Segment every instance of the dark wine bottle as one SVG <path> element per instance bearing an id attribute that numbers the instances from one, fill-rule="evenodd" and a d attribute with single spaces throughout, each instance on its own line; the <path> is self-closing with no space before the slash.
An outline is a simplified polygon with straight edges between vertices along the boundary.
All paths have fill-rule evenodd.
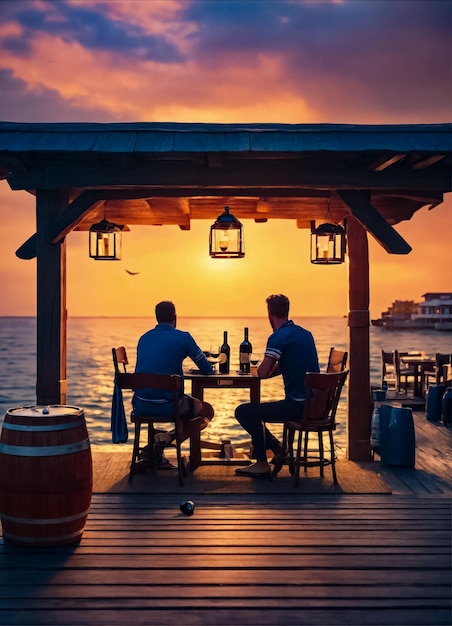
<path id="1" fill-rule="evenodd" d="M 219 363 L 219 372 L 222 374 L 229 374 L 230 368 L 230 348 L 228 344 L 228 332 L 224 331 L 223 343 L 220 348 Z"/>
<path id="2" fill-rule="evenodd" d="M 250 357 L 252 350 L 252 346 L 248 339 L 248 329 L 246 326 L 244 329 L 244 339 L 240 345 L 239 350 L 239 355 L 240 371 L 246 373 L 250 373 Z"/>

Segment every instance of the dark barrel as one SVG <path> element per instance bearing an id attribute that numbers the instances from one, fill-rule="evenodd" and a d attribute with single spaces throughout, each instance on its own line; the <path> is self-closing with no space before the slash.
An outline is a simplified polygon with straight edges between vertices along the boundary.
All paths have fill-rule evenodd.
<path id="1" fill-rule="evenodd" d="M 381 447 L 381 466 L 393 466 L 415 467 L 415 431 L 412 413 L 412 409 L 408 408 L 391 407 L 383 404 L 380 409 Z"/>
<path id="2" fill-rule="evenodd" d="M 92 491 L 92 461 L 90 445 L 83 411 L 77 407 L 54 405 L 48 407 L 34 406 L 7 410 L 0 437 L 0 517 L 5 541 L 30 546 L 53 546 L 73 544 L 80 541 L 90 507 Z"/>
<path id="3" fill-rule="evenodd" d="M 441 418 L 442 406 L 442 402 L 443 396 L 446 390 L 445 385 L 441 384 L 439 385 L 430 385 L 428 388 L 427 395 L 426 418 L 430 421 L 439 421 Z"/>

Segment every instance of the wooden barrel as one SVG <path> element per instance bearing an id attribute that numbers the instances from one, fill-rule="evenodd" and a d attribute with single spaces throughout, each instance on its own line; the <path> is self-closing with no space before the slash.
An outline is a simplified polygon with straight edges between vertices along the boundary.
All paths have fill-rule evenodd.
<path id="1" fill-rule="evenodd" d="M 54 405 L 48 407 L 36 406 L 11 409 L 7 411 L 0 436 L 0 517 L 5 541 L 30 546 L 54 546 L 78 543 L 82 536 L 91 501 L 92 489 L 92 456 L 83 411 L 77 407 Z"/>

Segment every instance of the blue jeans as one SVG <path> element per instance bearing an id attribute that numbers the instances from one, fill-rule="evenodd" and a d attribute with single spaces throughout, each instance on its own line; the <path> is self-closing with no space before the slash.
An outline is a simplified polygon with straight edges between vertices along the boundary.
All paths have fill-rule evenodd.
<path id="1" fill-rule="evenodd" d="M 251 403 L 239 405 L 235 411 L 235 416 L 237 420 L 241 425 L 251 436 L 254 454 L 257 461 L 266 461 L 266 450 L 270 449 L 276 454 L 281 452 L 281 444 L 263 424 L 267 422 L 270 423 L 275 422 L 280 423 L 286 420 L 298 420 L 302 417 L 304 402 L 299 402 L 287 398 L 280 401 L 275 401 L 260 403 Z"/>

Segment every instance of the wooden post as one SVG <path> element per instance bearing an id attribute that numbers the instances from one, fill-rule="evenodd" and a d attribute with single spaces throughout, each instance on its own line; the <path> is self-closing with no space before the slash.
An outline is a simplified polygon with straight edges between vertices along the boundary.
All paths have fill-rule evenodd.
<path id="1" fill-rule="evenodd" d="M 349 315 L 348 322 L 349 328 L 350 364 L 348 406 L 348 459 L 358 461 L 371 461 L 370 433 L 371 411 L 370 384 L 369 311 L 369 267 L 367 233 L 355 218 L 351 217 L 347 219 L 347 242 L 349 265 L 348 269 L 349 277 Z"/>
<path id="2" fill-rule="evenodd" d="M 66 404 L 66 243 L 64 242 L 56 244 L 49 243 L 49 235 L 54 218 L 68 205 L 68 196 L 64 190 L 37 190 L 36 200 L 37 237 L 36 241 L 37 257 L 37 374 L 36 393 L 38 405 L 57 404 Z"/>

